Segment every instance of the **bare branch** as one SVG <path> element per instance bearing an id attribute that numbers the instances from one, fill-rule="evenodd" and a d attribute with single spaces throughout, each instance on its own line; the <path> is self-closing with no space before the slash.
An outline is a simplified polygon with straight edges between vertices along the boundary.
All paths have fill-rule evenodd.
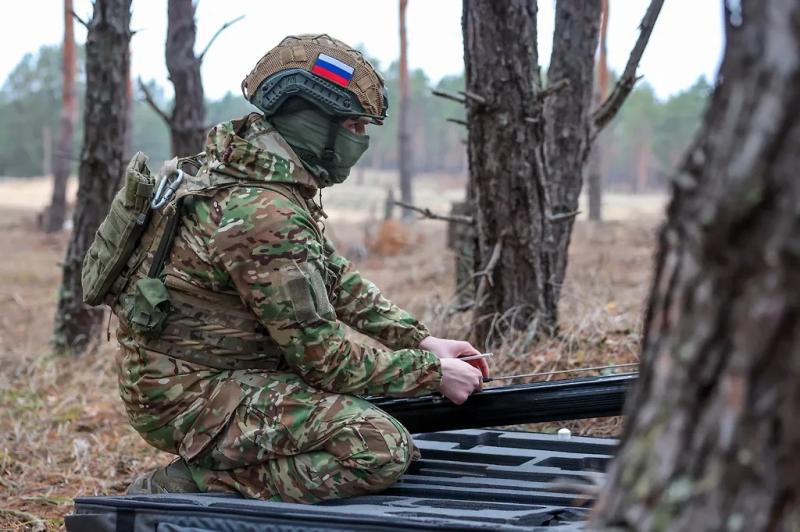
<path id="1" fill-rule="evenodd" d="M 493 286 L 493 282 L 492 278 L 494 270 L 501 256 L 504 236 L 505 238 L 505 231 L 500 236 L 495 245 L 486 267 L 481 272 L 476 272 L 475 276 L 481 276 L 474 301 L 477 306 L 480 306 L 487 290 L 489 286 Z"/>
<path id="2" fill-rule="evenodd" d="M 574 217 L 578 215 L 583 211 L 577 210 L 576 211 L 554 214 L 548 214 L 547 216 L 550 221 L 556 221 L 565 220 Z"/>
<path id="3" fill-rule="evenodd" d="M 457 215 L 444 215 L 435 213 L 427 208 L 423 208 L 399 201 L 394 201 L 394 204 L 406 209 L 420 213 L 427 218 L 458 223 L 473 224 L 474 222 L 473 218 L 469 216 Z"/>
<path id="4" fill-rule="evenodd" d="M 198 57 L 198 61 L 202 62 L 206 54 L 214 42 L 221 33 L 231 26 L 245 17 L 245 14 L 238 17 L 227 22 L 220 27 L 211 38 L 203 50 Z"/>
<path id="5" fill-rule="evenodd" d="M 464 105 L 467 101 L 463 98 L 451 93 L 444 91 L 433 89 L 432 94 L 439 97 L 457 102 Z"/>
<path id="6" fill-rule="evenodd" d="M 569 80 L 567 79 L 561 79 L 549 85 L 544 89 L 537 94 L 537 98 L 541 101 L 550 96 L 564 89 L 570 85 Z"/>
<path id="7" fill-rule="evenodd" d="M 89 26 L 87 22 L 83 19 L 73 10 L 70 11 L 70 12 L 73 18 L 78 22 L 85 28 L 88 30 Z"/>
<path id="8" fill-rule="evenodd" d="M 446 118 L 446 122 L 447 121 L 458 124 L 463 126 L 468 127 L 468 122 L 460 119 L 452 118 Z"/>
<path id="9" fill-rule="evenodd" d="M 457 92 L 465 97 L 465 98 L 473 100 L 480 104 L 486 104 L 487 102 L 486 98 L 478 94 L 468 91 L 459 91 Z"/>
<path id="10" fill-rule="evenodd" d="M 171 119 L 167 113 L 160 108 L 145 85 L 139 76 L 138 82 L 140 89 L 143 93 L 146 101 L 149 105 L 156 113 L 167 125 L 169 127 L 171 127 Z"/>
<path id="11" fill-rule="evenodd" d="M 630 93 L 639 78 L 636 77 L 636 70 L 647 45 L 655 23 L 662 7 L 664 0 L 652 0 L 640 24 L 640 33 L 636 43 L 629 56 L 628 61 L 622 75 L 609 96 L 598 108 L 592 116 L 595 127 L 599 130 L 606 126 L 615 116 Z"/>

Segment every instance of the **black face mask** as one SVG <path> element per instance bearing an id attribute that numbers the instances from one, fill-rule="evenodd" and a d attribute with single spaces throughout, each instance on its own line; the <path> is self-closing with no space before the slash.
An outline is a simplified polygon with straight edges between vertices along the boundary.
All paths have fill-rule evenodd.
<path id="1" fill-rule="evenodd" d="M 334 117 L 327 115 L 314 107 L 305 107 L 295 110 L 289 110 L 271 117 L 270 121 L 296 153 L 306 167 L 317 180 L 320 187 L 325 187 L 342 182 L 349 176 L 350 170 L 369 147 L 369 137 L 365 135 L 358 135 L 341 126 Z"/>

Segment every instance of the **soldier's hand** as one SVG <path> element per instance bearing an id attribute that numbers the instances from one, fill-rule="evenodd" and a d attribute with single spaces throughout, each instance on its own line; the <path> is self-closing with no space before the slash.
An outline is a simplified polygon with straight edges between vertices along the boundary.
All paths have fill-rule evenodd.
<path id="1" fill-rule="evenodd" d="M 458 405 L 463 404 L 473 392 L 481 389 L 483 380 L 481 371 L 468 363 L 455 358 L 441 358 L 442 376 L 442 380 L 439 389 L 442 394 L 454 403 Z"/>
<path id="2" fill-rule="evenodd" d="M 481 354 L 480 352 L 467 341 L 454 340 L 428 336 L 420 342 L 419 347 L 432 352 L 440 359 L 455 358 L 462 356 Z M 479 369 L 485 378 L 489 376 L 489 368 L 486 359 L 477 359 L 469 362 L 469 364 Z"/>

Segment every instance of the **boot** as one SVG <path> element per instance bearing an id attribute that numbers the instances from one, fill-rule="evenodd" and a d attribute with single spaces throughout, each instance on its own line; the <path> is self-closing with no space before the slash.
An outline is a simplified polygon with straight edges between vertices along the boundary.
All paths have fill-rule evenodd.
<path id="1" fill-rule="evenodd" d="M 193 480 L 190 472 L 184 460 L 180 459 L 164 467 L 160 468 L 138 477 L 131 483 L 127 489 L 127 494 L 131 495 L 144 494 L 175 493 L 200 493 L 201 491 L 197 485 Z"/>

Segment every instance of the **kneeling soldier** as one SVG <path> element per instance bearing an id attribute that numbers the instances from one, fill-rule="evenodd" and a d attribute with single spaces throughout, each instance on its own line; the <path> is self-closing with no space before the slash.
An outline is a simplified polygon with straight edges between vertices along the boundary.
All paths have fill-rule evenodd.
<path id="1" fill-rule="evenodd" d="M 298 502 L 312 502 L 374 492 L 394 483 L 417 453 L 409 434 L 400 423 L 358 395 L 411 396 L 438 390 L 458 404 L 481 386 L 481 373 L 488 371 L 483 360 L 471 365 L 456 357 L 477 352 L 469 343 L 432 337 L 414 317 L 391 303 L 332 246 L 320 224 L 321 208 L 312 201 L 320 188 L 342 182 L 368 146 L 367 123 L 381 124 L 389 106 L 382 78 L 357 50 L 325 35 L 288 37 L 265 55 L 241 84 L 246 98 L 262 111 L 212 128 L 203 154 L 177 161 L 162 177 L 163 186 L 152 206 L 160 208 L 141 237 L 141 261 L 127 260 L 130 266 L 110 303 L 120 322 L 118 368 L 120 391 L 133 427 L 154 447 L 179 456 L 176 462 L 134 480 L 128 493 L 235 491 L 248 497 Z M 367 347 L 346 339 L 344 323 L 375 339 L 390 350 Z M 129 171 L 144 171 L 142 162 L 132 161 Z"/>

